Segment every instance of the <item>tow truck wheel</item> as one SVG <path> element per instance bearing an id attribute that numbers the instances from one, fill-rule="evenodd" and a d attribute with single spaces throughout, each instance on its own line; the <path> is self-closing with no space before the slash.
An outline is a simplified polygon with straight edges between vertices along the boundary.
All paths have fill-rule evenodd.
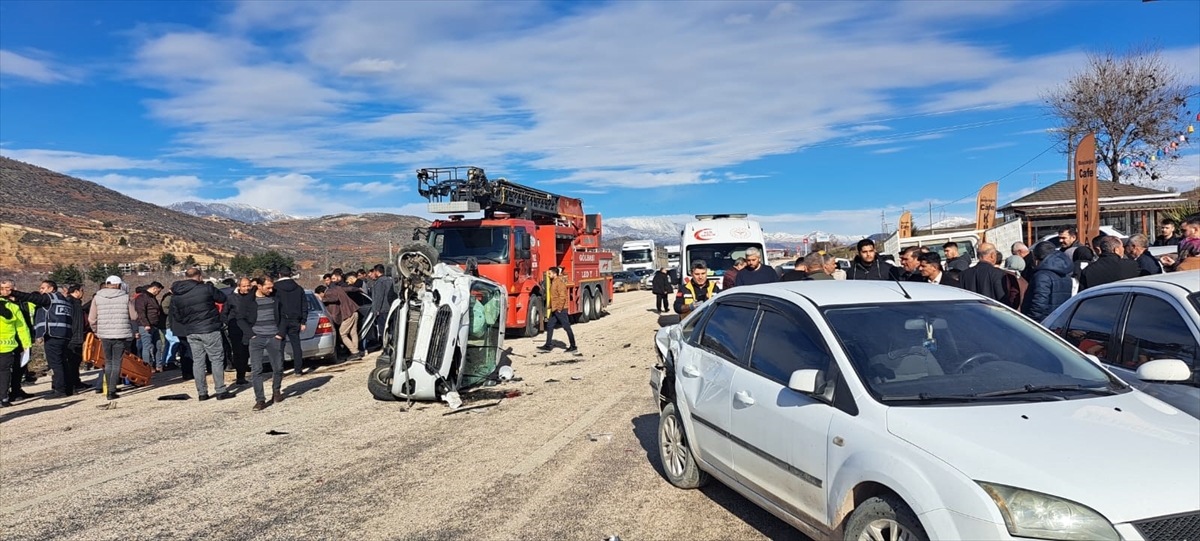
<path id="1" fill-rule="evenodd" d="M 524 332 L 524 337 L 535 337 L 541 332 L 541 324 L 545 316 L 545 306 L 544 302 L 540 296 L 532 295 L 529 299 L 529 309 L 527 313 L 527 320 Z"/>
<path id="2" fill-rule="evenodd" d="M 591 303 L 592 295 L 590 287 L 583 290 L 582 298 L 580 304 L 581 309 L 578 318 L 578 323 L 587 323 L 591 318 Z"/>
<path id="3" fill-rule="evenodd" d="M 390 389 L 392 381 L 392 365 L 377 367 L 370 372 L 368 379 L 368 388 L 373 397 L 377 400 L 386 401 L 394 401 L 398 398 L 392 394 Z"/>
<path id="4" fill-rule="evenodd" d="M 600 290 L 594 290 L 594 295 L 592 296 L 591 303 L 592 319 L 600 319 L 603 313 L 601 307 L 603 295 Z"/>

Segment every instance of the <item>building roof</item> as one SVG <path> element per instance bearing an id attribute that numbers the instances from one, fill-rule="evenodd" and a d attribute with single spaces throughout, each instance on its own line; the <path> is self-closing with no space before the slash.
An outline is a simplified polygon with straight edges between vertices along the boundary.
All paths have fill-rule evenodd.
<path id="1" fill-rule="evenodd" d="M 1075 202 L 1075 182 L 1071 180 L 1064 180 L 1051 185 L 1006 204 L 1003 208 L 1018 206 L 1028 206 L 1033 204 L 1067 201 Z M 1178 198 L 1177 194 L 1129 184 L 1116 183 L 1108 181 L 1097 181 L 1098 196 L 1102 203 L 1105 198 L 1122 198 L 1138 196 L 1160 196 L 1167 199 Z M 1147 199 L 1156 199 L 1153 197 L 1143 197 Z"/>

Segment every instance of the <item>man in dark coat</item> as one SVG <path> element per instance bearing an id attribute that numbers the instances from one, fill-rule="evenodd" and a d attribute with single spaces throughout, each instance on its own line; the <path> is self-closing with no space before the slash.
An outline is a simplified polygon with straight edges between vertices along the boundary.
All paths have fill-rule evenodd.
<path id="1" fill-rule="evenodd" d="M 671 309 L 668 300 L 668 296 L 672 294 L 674 290 L 671 284 L 668 267 L 664 266 L 654 275 L 652 282 L 652 290 L 656 298 L 656 313 L 662 313 L 667 312 Z"/>
<path id="2" fill-rule="evenodd" d="M 250 313 L 256 311 L 254 289 L 249 278 L 244 277 L 239 280 L 236 288 L 228 295 L 222 309 L 222 316 L 225 322 L 227 336 L 229 340 L 232 360 L 236 373 L 235 383 L 239 385 L 245 385 L 249 383 L 245 378 L 250 368 L 250 353 L 249 349 L 253 317 Z"/>
<path id="3" fill-rule="evenodd" d="M 812 280 L 809 276 L 808 268 L 803 257 L 798 257 L 795 261 L 793 269 L 782 274 L 779 279 L 780 282 L 805 281 Z"/>
<path id="4" fill-rule="evenodd" d="M 978 249 L 978 263 L 961 273 L 960 280 L 962 288 L 995 300 L 1013 308 L 1019 308 L 1020 289 L 1015 276 L 998 268 L 999 253 L 995 246 L 989 243 L 981 243 Z"/>
<path id="5" fill-rule="evenodd" d="M 1071 259 L 1050 242 L 1044 241 L 1036 244 L 1032 251 L 1034 256 L 1036 269 L 1022 302 L 1021 312 L 1037 322 L 1041 322 L 1071 296 L 1073 283 L 1071 277 L 1073 266 Z"/>
<path id="6" fill-rule="evenodd" d="M 1167 246 L 1178 246 L 1182 240 L 1182 236 L 1179 234 L 1177 224 L 1172 218 L 1166 218 L 1161 221 L 1160 225 L 1159 234 L 1152 245 L 1156 247 Z"/>
<path id="7" fill-rule="evenodd" d="M 303 354 L 300 333 L 306 329 L 309 311 L 309 303 L 304 289 L 294 281 L 292 268 L 288 267 L 281 267 L 276 274 L 274 284 L 275 297 L 280 307 L 281 319 L 279 333 L 283 338 L 280 343 L 281 351 L 291 345 L 293 357 L 294 375 L 303 375 Z"/>
<path id="8" fill-rule="evenodd" d="M 763 255 L 760 249 L 753 247 L 749 247 L 745 253 L 746 267 L 737 272 L 734 282 L 734 286 L 752 285 L 778 282 L 779 276 L 773 268 L 763 262 Z"/>
<path id="9" fill-rule="evenodd" d="M 170 313 L 175 322 L 176 334 L 187 339 L 193 356 L 192 371 L 200 401 L 211 399 L 208 393 L 205 361 L 211 361 L 216 398 L 220 400 L 232 398 L 233 394 L 228 392 L 224 379 L 224 339 L 221 332 L 223 322 L 216 304 L 226 302 L 226 295 L 211 284 L 202 280 L 202 271 L 196 267 L 186 271 L 184 280 L 176 281 L 171 288 L 173 298 Z"/>
<path id="10" fill-rule="evenodd" d="M 942 263 L 940 255 L 935 252 L 923 253 L 918 256 L 919 266 L 919 270 L 929 283 L 931 283 L 953 287 L 961 287 L 959 275 L 961 274 L 956 270 L 943 270 Z"/>
<path id="11" fill-rule="evenodd" d="M 890 271 L 890 275 L 893 280 L 915 282 L 927 282 L 926 278 L 922 275 L 919 269 L 919 256 L 921 252 L 920 247 L 916 246 L 910 246 L 901 250 L 899 257 L 900 266 L 891 266 Z"/>
<path id="12" fill-rule="evenodd" d="M 1100 252 L 1099 258 L 1081 271 L 1080 278 L 1079 291 L 1104 284 L 1138 276 L 1140 272 L 1137 263 L 1124 257 L 1124 250 L 1122 240 L 1113 236 L 1105 236 L 1097 241 Z"/>
<path id="13" fill-rule="evenodd" d="M 943 248 L 945 255 L 945 270 L 955 270 L 961 273 L 966 271 L 971 266 L 970 257 L 965 254 L 960 255 L 959 245 L 953 241 L 944 243 Z"/>
<path id="14" fill-rule="evenodd" d="M 862 239 L 857 244 L 858 255 L 854 258 L 851 268 L 847 274 L 847 280 L 891 280 L 890 275 L 891 265 L 886 264 L 878 259 L 874 242 L 869 239 Z"/>

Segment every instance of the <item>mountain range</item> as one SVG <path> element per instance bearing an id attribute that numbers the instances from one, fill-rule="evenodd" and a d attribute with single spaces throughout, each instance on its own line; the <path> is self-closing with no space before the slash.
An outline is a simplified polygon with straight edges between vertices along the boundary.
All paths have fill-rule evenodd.
<path id="1" fill-rule="evenodd" d="M 164 253 L 173 253 L 180 261 L 191 255 L 199 264 L 226 263 L 235 255 L 250 255 L 272 250 L 295 259 L 298 268 L 324 270 L 336 266 L 355 268 L 388 260 L 388 245 L 398 246 L 410 242 L 414 228 L 427 226 L 429 222 L 419 217 L 389 214 L 345 214 L 310 218 L 247 223 L 218 216 L 199 217 L 141 201 L 91 182 L 0 156 L 0 193 L 10 194 L 13 204 L 0 205 L 0 271 L 43 271 L 71 263 L 86 267 L 94 264 L 114 263 L 154 267 Z"/>
<path id="2" fill-rule="evenodd" d="M 290 215 L 277 211 L 239 203 L 208 203 L 193 201 L 186 201 L 170 204 L 166 208 L 199 217 L 205 217 L 214 216 L 251 224 L 275 221 L 300 219 L 300 217 Z"/>
<path id="3" fill-rule="evenodd" d="M 680 243 L 680 234 L 686 224 L 667 217 L 636 217 L 632 218 L 608 218 L 603 221 L 605 246 L 619 248 L 621 243 L 627 240 L 653 240 L 657 243 L 671 245 Z M 802 245 L 805 238 L 811 243 L 816 243 L 818 238 L 828 238 L 831 243 L 839 245 L 847 245 L 855 243 L 868 235 L 848 235 L 832 234 L 816 230 L 803 234 L 780 232 L 774 232 L 767 230 L 764 234 L 768 248 L 794 249 Z"/>

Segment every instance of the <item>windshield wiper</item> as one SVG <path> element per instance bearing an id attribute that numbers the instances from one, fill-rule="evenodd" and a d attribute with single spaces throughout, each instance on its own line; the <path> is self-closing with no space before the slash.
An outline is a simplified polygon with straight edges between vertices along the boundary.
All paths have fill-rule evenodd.
<path id="1" fill-rule="evenodd" d="M 931 403 L 989 401 L 1009 399 L 1013 397 L 1007 395 L 989 396 L 985 394 L 953 395 L 941 395 L 929 393 L 920 393 L 916 395 L 892 396 L 883 396 L 879 399 L 884 402 L 912 402 Z M 1062 398 L 1048 395 L 1043 396 L 1029 397 L 1023 396 L 1019 399 L 1026 400 L 1032 399 L 1040 401 L 1055 401 L 1062 400 Z"/>
<path id="2" fill-rule="evenodd" d="M 1066 385 L 1034 385 L 1030 384 L 1017 389 L 1012 389 L 988 392 L 975 395 L 981 397 L 997 397 L 1060 391 L 1076 391 L 1105 396 L 1117 394 L 1114 390 L 1104 387 L 1099 388 L 1093 387 L 1084 387 L 1078 384 Z"/>

